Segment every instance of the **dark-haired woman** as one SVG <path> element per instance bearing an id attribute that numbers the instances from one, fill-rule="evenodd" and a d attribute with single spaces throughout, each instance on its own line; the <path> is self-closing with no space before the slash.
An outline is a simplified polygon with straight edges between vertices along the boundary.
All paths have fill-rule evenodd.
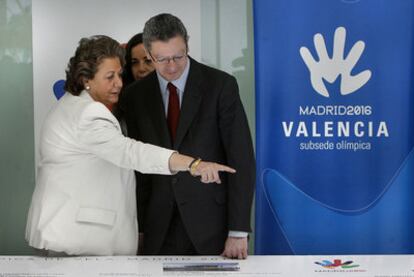
<path id="1" fill-rule="evenodd" d="M 136 255 L 138 240 L 134 169 L 144 173 L 167 174 L 189 170 L 192 175 L 201 177 L 204 182 L 220 182 L 218 171 L 235 172 L 230 168 L 219 164 L 201 161 L 170 150 L 139 142 L 123 136 L 118 122 L 110 111 L 111 107 L 117 103 L 122 84 L 122 68 L 124 61 L 124 51 L 115 40 L 105 36 L 95 36 L 81 40 L 74 56 L 70 59 L 66 73 L 66 93 L 48 115 L 43 125 L 40 144 L 40 162 L 26 229 L 26 238 L 31 246 L 41 251 L 66 255 Z"/>
<path id="2" fill-rule="evenodd" d="M 126 57 L 125 55 L 126 62 L 124 70 L 124 75 L 123 79 L 125 87 L 134 81 L 142 79 L 154 70 L 154 68 L 151 59 L 147 58 L 143 43 L 142 33 L 138 33 L 131 38 L 128 42 L 126 46 Z"/>
<path id="3" fill-rule="evenodd" d="M 143 43 L 143 38 L 142 33 L 138 33 L 129 40 L 126 45 L 125 64 L 122 78 L 123 80 L 123 86 L 124 88 L 135 81 L 143 79 L 145 77 L 155 69 L 152 64 L 152 60 L 147 58 L 145 50 Z M 127 127 L 124 118 L 124 113 L 123 109 L 119 105 L 115 105 L 112 110 L 116 118 L 119 120 L 123 134 L 127 135 Z M 122 91 L 120 97 L 122 99 Z"/>

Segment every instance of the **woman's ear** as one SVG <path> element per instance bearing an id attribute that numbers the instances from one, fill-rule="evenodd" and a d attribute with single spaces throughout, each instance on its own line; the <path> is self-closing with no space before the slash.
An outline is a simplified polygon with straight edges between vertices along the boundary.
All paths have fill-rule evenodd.
<path id="1" fill-rule="evenodd" d="M 90 87 L 89 80 L 84 79 L 83 82 L 83 83 L 85 90 L 89 91 L 90 89 Z"/>

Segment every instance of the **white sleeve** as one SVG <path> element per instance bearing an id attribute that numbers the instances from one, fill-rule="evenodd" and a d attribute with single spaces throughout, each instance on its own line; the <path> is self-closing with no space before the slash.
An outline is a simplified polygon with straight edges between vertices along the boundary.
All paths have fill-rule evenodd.
<path id="1" fill-rule="evenodd" d="M 171 156 L 175 151 L 152 145 L 143 143 L 127 137 L 123 136 L 116 119 L 104 105 L 98 102 L 94 102 L 87 106 L 83 111 L 80 117 L 78 128 L 78 136 L 81 147 L 84 147 L 84 151 L 88 152 L 121 167 L 133 169 L 143 173 L 171 175 L 172 174 L 169 168 L 169 160 Z"/>
<path id="2" fill-rule="evenodd" d="M 231 231 L 231 229 L 228 233 L 228 237 L 243 238 L 248 237 L 248 232 L 238 231 Z"/>

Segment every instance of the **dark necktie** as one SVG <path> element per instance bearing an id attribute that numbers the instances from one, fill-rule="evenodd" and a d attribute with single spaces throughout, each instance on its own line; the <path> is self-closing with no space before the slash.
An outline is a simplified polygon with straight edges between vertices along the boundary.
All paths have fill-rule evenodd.
<path id="1" fill-rule="evenodd" d="M 175 138 L 178 124 L 180 110 L 179 105 L 179 100 L 177 92 L 177 88 L 171 83 L 169 82 L 167 86 L 169 93 L 169 100 L 168 104 L 167 121 L 172 141 L 173 143 Z"/>

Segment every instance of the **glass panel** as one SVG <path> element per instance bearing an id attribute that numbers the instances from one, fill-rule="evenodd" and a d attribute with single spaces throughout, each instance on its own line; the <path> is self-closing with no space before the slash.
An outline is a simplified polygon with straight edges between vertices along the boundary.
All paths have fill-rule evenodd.
<path id="1" fill-rule="evenodd" d="M 247 116 L 251 132 L 254 145 L 255 145 L 255 94 L 254 71 L 253 16 L 252 0 L 228 0 L 224 1 L 214 0 L 203 0 L 201 3 L 201 44 L 202 62 L 216 68 L 223 70 L 236 77 L 240 90 L 240 94 Z M 249 253 L 252 254 L 254 247 L 253 235 L 251 233 L 249 243 Z M 253 202 L 252 215 L 252 228 L 254 231 L 254 204 Z"/>
<path id="2" fill-rule="evenodd" d="M 28 208 L 35 182 L 34 153 L 33 108 L 32 52 L 32 33 L 31 0 L 0 0 L 0 114 L 0 221 L 0 254 L 4 255 L 29 254 L 33 253 L 24 240 L 24 233 Z"/>
<path id="3" fill-rule="evenodd" d="M 236 77 L 240 89 L 240 93 L 247 115 L 251 132 L 254 140 L 255 138 L 255 102 L 254 77 L 253 17 L 252 0 L 228 0 L 224 1 L 214 0 L 201 1 L 201 28 L 202 62 L 216 68 L 223 70 Z"/>

